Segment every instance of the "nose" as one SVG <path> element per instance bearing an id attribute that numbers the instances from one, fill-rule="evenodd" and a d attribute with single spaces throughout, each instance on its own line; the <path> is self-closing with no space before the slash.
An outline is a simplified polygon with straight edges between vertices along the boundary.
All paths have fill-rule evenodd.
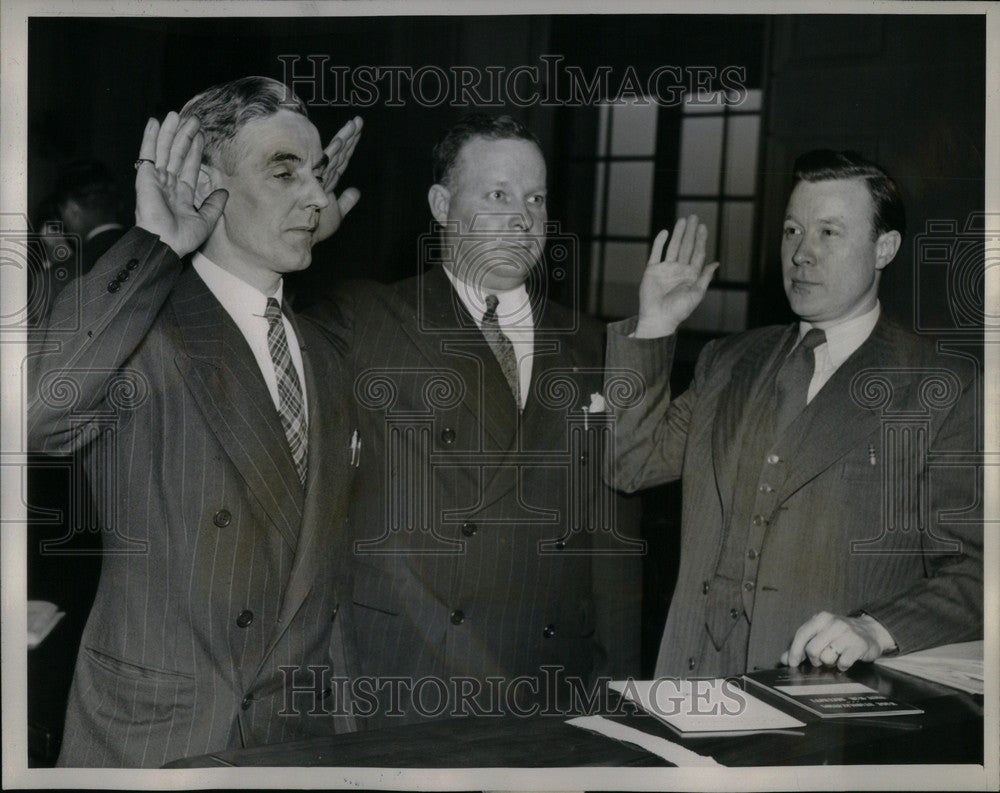
<path id="1" fill-rule="evenodd" d="M 533 228 L 535 220 L 530 212 L 526 212 L 514 213 L 509 216 L 508 223 L 508 228 L 513 231 L 521 231 L 525 232 L 529 231 Z"/>
<path id="2" fill-rule="evenodd" d="M 803 266 L 811 264 L 815 261 L 813 250 L 813 242 L 811 236 L 807 234 L 803 234 L 792 254 L 792 260 L 795 265 L 799 266 Z"/>
<path id="3" fill-rule="evenodd" d="M 320 181 L 315 179 L 308 179 L 308 187 L 303 198 L 304 206 L 321 210 L 328 206 L 330 202 L 330 198 L 324 190 Z"/>

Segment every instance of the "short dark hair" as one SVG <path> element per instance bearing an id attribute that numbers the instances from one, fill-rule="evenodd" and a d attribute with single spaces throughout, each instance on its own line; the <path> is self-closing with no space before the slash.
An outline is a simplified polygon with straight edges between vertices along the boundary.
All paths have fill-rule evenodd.
<path id="1" fill-rule="evenodd" d="M 181 122 L 192 115 L 198 117 L 205 142 L 202 157 L 203 163 L 213 165 L 231 173 L 235 167 L 235 153 L 232 144 L 239 131 L 251 120 L 272 116 L 283 109 L 309 118 L 306 105 L 292 90 L 279 81 L 267 77 L 249 76 L 213 86 L 200 93 L 185 104 L 180 113 Z"/>
<path id="2" fill-rule="evenodd" d="M 891 176 L 880 166 L 853 151 L 838 151 L 827 149 L 820 149 L 810 151 L 798 157 L 794 165 L 795 185 L 802 181 L 813 182 L 857 178 L 864 179 L 874 206 L 874 215 L 872 220 L 874 240 L 887 231 L 898 231 L 901 236 L 905 234 L 906 224 L 905 210 L 898 186 Z"/>
<path id="3" fill-rule="evenodd" d="M 518 120 L 509 115 L 496 116 L 485 113 L 472 113 L 464 115 L 459 122 L 450 128 L 433 149 L 433 174 L 434 184 L 448 184 L 461 149 L 470 140 L 476 137 L 480 137 L 492 140 L 515 139 L 530 141 L 541 148 L 538 138 Z"/>
<path id="4" fill-rule="evenodd" d="M 62 167 L 59 171 L 51 199 L 57 218 L 60 210 L 71 200 L 104 222 L 119 221 L 122 210 L 122 199 L 121 194 L 107 167 L 101 161 L 91 160 L 73 161 Z"/>

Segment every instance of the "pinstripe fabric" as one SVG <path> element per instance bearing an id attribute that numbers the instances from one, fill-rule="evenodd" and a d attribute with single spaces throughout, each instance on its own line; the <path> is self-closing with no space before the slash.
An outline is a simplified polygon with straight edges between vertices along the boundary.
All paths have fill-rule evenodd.
<path id="1" fill-rule="evenodd" d="M 582 419 L 581 407 L 601 388 L 601 334 L 595 323 L 557 332 L 572 323 L 572 314 L 554 303 L 536 305 L 535 360 L 531 394 L 520 417 L 499 364 L 472 318 L 462 308 L 444 274 L 438 269 L 387 288 L 366 284 L 341 296 L 341 304 L 354 318 L 353 361 L 363 447 L 352 510 L 359 665 L 367 676 L 441 680 L 448 686 L 464 675 L 481 684 L 487 677 L 544 679 L 543 664 L 556 664 L 585 681 L 597 673 L 638 673 L 640 555 L 593 555 L 593 548 L 616 545 L 603 531 L 573 531 L 574 516 L 614 499 L 600 482 L 597 458 L 585 470 L 571 451 L 571 417 Z M 404 691 L 395 709 L 384 687 L 374 724 L 392 725 L 422 718 Z M 567 401 L 558 406 L 540 401 L 536 388 L 557 376 L 566 384 Z M 617 503 L 619 530 L 636 532 L 637 504 Z M 426 685 L 424 714 L 439 716 L 437 685 Z M 592 473 L 586 489 L 576 486 Z M 501 713 L 514 705 L 500 701 Z"/>
<path id="2" fill-rule="evenodd" d="M 351 726 L 333 717 L 282 716 L 287 683 L 309 681 L 283 674 L 278 667 L 318 665 L 342 675 L 354 655 L 342 637 L 337 588 L 343 580 L 336 547 L 351 474 L 345 460 L 327 461 L 322 449 L 350 431 L 346 400 L 331 398 L 310 422 L 310 478 L 304 493 L 279 419 L 253 357 L 238 329 L 191 268 L 186 268 L 155 238 L 136 228 L 99 262 L 83 284 L 82 331 L 60 334 L 60 323 L 69 323 L 73 307 L 62 301 L 54 309 L 46 340 L 60 348 L 34 360 L 28 437 L 33 449 L 68 449 L 85 443 L 89 479 L 103 508 L 104 548 L 100 586 L 83 637 L 69 702 L 60 766 L 157 766 L 176 758 L 239 746 L 279 741 Z M 345 379 L 325 340 L 307 322 L 296 328 L 304 348 L 305 384 L 311 395 L 334 396 Z M 119 271 L 131 273 L 115 292 L 106 288 Z M 66 387 L 53 390 L 50 378 L 61 371 Z"/>
<path id="3" fill-rule="evenodd" d="M 903 652 L 982 636 L 982 508 L 977 461 L 977 377 L 974 364 L 960 355 L 937 354 L 932 345 L 881 319 L 870 337 L 837 371 L 756 466 L 762 472 L 751 498 L 734 499 L 747 434 L 772 409 L 765 386 L 781 351 L 790 347 L 797 327 L 759 329 L 709 344 L 700 355 L 692 388 L 672 401 L 667 399 L 671 341 L 627 340 L 628 322 L 609 327 L 608 366 L 629 366 L 643 375 L 650 391 L 634 409 L 618 412 L 617 485 L 630 491 L 680 477 L 683 485 L 682 550 L 679 573 L 658 657 L 656 675 L 724 676 L 775 665 L 800 625 L 821 610 L 843 615 L 864 609 L 887 628 Z M 735 565 L 720 552 L 726 537 L 722 526 L 749 525 L 749 552 Z M 922 431 L 935 464 L 919 456 Z M 913 431 L 913 443 L 896 443 Z M 914 493 L 927 495 L 924 509 Z M 749 625 L 739 616 L 747 609 Z"/>

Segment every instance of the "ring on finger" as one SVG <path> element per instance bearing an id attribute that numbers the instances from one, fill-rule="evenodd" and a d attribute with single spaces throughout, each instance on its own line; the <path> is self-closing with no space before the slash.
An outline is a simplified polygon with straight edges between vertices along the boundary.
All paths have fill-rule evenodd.
<path id="1" fill-rule="evenodd" d="M 134 168 L 137 172 L 142 163 L 149 163 L 155 165 L 155 161 L 151 159 L 147 158 L 140 158 L 135 161 Z"/>

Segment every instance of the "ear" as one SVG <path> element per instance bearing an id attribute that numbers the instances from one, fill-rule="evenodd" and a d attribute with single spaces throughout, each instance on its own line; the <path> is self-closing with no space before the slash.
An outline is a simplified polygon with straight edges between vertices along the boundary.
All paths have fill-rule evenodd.
<path id="1" fill-rule="evenodd" d="M 901 244 L 901 234 L 897 231 L 893 230 L 884 233 L 879 236 L 875 243 L 876 257 L 876 269 L 881 270 L 887 266 L 893 259 L 898 251 Z"/>
<path id="2" fill-rule="evenodd" d="M 196 206 L 200 206 L 211 193 L 216 189 L 221 186 L 220 173 L 214 166 L 204 164 L 200 167 L 195 191 L 195 200 Z"/>
<path id="3" fill-rule="evenodd" d="M 64 226 L 64 231 L 68 233 L 75 233 L 75 229 L 80 229 L 84 224 L 84 210 L 75 199 L 69 198 L 59 208 L 59 212 L 63 220 Z"/>
<path id="4" fill-rule="evenodd" d="M 436 221 L 443 224 L 447 221 L 450 204 L 451 195 L 449 189 L 441 184 L 435 184 L 430 187 L 428 194 L 428 202 L 430 209 L 432 215 Z"/>

